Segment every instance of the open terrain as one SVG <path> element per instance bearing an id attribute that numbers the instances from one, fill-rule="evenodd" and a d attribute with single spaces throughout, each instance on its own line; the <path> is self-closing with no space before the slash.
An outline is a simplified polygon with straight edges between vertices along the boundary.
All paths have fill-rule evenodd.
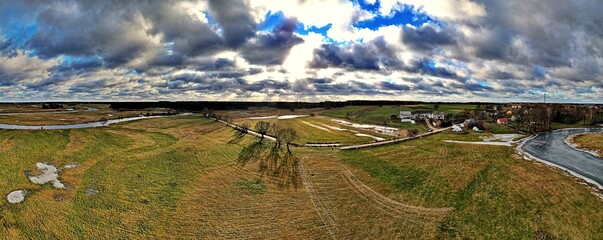
<path id="1" fill-rule="evenodd" d="M 603 134 L 599 133 L 589 133 L 587 134 L 581 134 L 576 136 L 571 139 L 572 142 L 578 145 L 577 147 L 581 149 L 583 149 L 589 151 L 597 152 L 599 156 L 603 156 Z"/>
<path id="2" fill-rule="evenodd" d="M 240 162 L 242 154 L 254 147 L 269 149 L 275 144 L 267 140 L 258 145 L 258 138 L 250 135 L 238 137 L 232 128 L 198 115 L 149 119 L 117 124 L 104 128 L 68 130 L 24 131 L 0 130 L 0 176 L 0 192 L 4 197 L 12 191 L 22 189 L 28 192 L 23 202 L 14 205 L 3 200 L 0 207 L 0 239 L 84 239 L 89 238 L 122 239 L 222 239 L 226 238 L 267 239 L 360 239 L 368 238 L 437 239 L 479 238 L 544 239 L 595 239 L 603 237 L 603 201 L 588 188 L 562 172 L 535 162 L 523 160 L 512 147 L 448 143 L 443 140 L 482 141 L 492 133 L 456 134 L 448 131 L 408 142 L 358 150 L 347 150 L 292 147 L 292 153 L 299 162 L 294 174 L 298 182 L 284 184 L 287 176 L 266 174 L 258 161 Z M 330 129 L 332 133 L 307 124 L 319 126 L 329 123 L 329 118 L 308 117 L 282 120 L 270 119 L 285 127 L 294 127 L 305 141 L 314 141 L 324 136 L 324 141 L 372 141 Z M 66 185 L 65 189 L 54 188 L 51 184 L 39 185 L 30 182 L 26 174 L 37 174 L 36 165 L 39 161 L 59 167 L 59 180 Z M 494 133 L 507 133 L 512 130 L 501 128 Z"/>
<path id="3" fill-rule="evenodd" d="M 151 114 L 164 113 L 166 109 L 151 109 L 139 110 L 117 111 L 110 108 L 108 104 L 78 104 L 66 105 L 62 108 L 56 109 L 43 109 L 41 104 L 0 104 L 0 124 L 31 125 L 61 125 L 99 121 L 104 120 L 121 118 L 138 116 L 146 114 Z"/>

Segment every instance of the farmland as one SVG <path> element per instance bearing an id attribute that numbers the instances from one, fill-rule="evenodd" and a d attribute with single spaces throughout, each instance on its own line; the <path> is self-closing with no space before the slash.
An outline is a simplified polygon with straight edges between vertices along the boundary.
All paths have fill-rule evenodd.
<path id="1" fill-rule="evenodd" d="M 104 128 L 36 131 L 0 130 L 0 176 L 0 192 L 4 195 L 18 189 L 27 190 L 28 194 L 22 203 L 12 204 L 4 200 L 0 205 L 0 235 L 7 239 L 84 239 L 88 238 L 125 239 L 157 238 L 161 239 L 236 238 L 269 239 L 329 239 L 400 238 L 404 239 L 511 238 L 563 238 L 590 239 L 603 237 L 603 201 L 587 187 L 560 171 L 535 162 L 523 160 L 512 147 L 448 143 L 443 140 L 480 141 L 492 133 L 456 134 L 448 131 L 407 142 L 359 150 L 344 150 L 325 148 L 292 147 L 292 155 L 300 162 L 296 172 L 299 182 L 284 184 L 286 176 L 267 173 L 261 169 L 261 161 L 240 162 L 241 156 L 251 146 L 258 146 L 258 138 L 249 134 L 237 139 L 234 129 L 196 114 L 143 120 L 112 125 Z M 292 112 L 261 109 L 253 112 L 232 112 L 233 122 L 239 124 L 246 122 L 252 125 L 261 120 L 298 130 L 300 144 L 319 141 L 352 144 L 369 142 L 373 139 L 357 136 L 349 131 L 337 131 L 326 126 L 340 126 L 331 120 L 336 109 L 301 111 L 294 113 L 309 116 L 287 119 L 250 119 L 254 116 L 286 115 Z M 60 181 L 68 186 L 64 189 L 31 183 L 24 172 L 32 172 L 39 161 L 60 167 Z M 509 133 L 515 131 L 501 126 L 491 126 L 493 133 Z M 275 144 L 269 140 L 259 143 L 262 149 L 269 149 Z"/>

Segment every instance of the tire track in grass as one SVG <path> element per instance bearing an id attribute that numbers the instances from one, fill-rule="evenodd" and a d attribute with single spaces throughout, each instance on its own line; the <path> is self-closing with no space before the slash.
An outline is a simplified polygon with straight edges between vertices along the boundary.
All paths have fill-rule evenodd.
<path id="1" fill-rule="evenodd" d="M 306 171 L 304 167 L 304 161 L 300 159 L 300 174 L 302 178 L 302 182 L 305 187 L 314 207 L 315 207 L 316 211 L 319 215 L 323 222 L 327 227 L 329 235 L 334 239 L 336 239 L 333 233 L 336 231 L 337 227 L 333 213 L 326 208 L 326 207 L 321 201 L 312 183 L 309 179 Z"/>

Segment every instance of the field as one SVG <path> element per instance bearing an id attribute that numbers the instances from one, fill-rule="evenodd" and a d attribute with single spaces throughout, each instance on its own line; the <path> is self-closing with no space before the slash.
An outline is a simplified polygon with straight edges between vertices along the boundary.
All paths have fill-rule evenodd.
<path id="1" fill-rule="evenodd" d="M 240 118 L 234 121 L 235 124 L 240 124 L 247 123 L 252 129 L 258 121 L 266 121 L 284 127 L 291 127 L 295 129 L 299 136 L 299 139 L 294 142 L 298 144 L 315 143 L 327 143 L 336 142 L 345 145 L 364 143 L 374 141 L 372 138 L 356 136 L 356 133 L 349 130 L 352 130 L 362 134 L 365 134 L 386 139 L 394 137 L 370 131 L 358 129 L 346 126 L 343 126 L 331 120 L 332 118 L 328 117 L 314 116 L 307 116 L 292 119 L 279 119 L 275 118 L 267 119 L 256 119 Z"/>
<path id="2" fill-rule="evenodd" d="M 390 115 L 399 115 L 401 111 L 440 111 L 447 114 L 464 110 L 473 110 L 477 108 L 477 105 L 461 104 L 448 105 L 442 104 L 436 108 L 433 104 L 421 104 L 419 105 L 385 106 L 354 106 L 332 109 L 322 113 L 323 115 L 342 118 L 348 118 L 360 123 L 366 123 L 384 125 L 401 129 L 414 130 L 418 130 L 421 132 L 426 132 L 427 130 L 423 125 L 419 124 L 402 123 L 398 121 L 389 120 Z"/>
<path id="3" fill-rule="evenodd" d="M 25 202 L 10 205 L 5 199 L 0 205 L 0 235 L 6 239 L 233 239 L 354 239 L 376 238 L 417 239 L 499 238 L 514 239 L 595 239 L 603 237 L 603 201 L 588 188 L 561 172 L 537 163 L 521 159 L 511 147 L 466 145 L 442 142 L 446 140 L 476 141 L 487 133 L 455 134 L 447 132 L 403 143 L 360 150 L 321 149 L 297 147 L 293 148 L 292 156 L 299 160 L 299 166 L 289 173 L 298 181 L 288 181 L 290 175 L 266 172 L 258 160 L 240 164 L 241 156 L 253 148 L 269 149 L 274 143 L 267 140 L 259 144 L 257 138 L 249 135 L 237 139 L 233 129 L 197 115 L 149 119 L 112 125 L 106 128 L 48 131 L 0 131 L 0 177 L 0 193 L 4 196 L 13 190 L 24 189 L 29 191 Z M 46 162 L 61 167 L 59 180 L 68 185 L 68 189 L 56 189 L 49 185 L 31 184 L 24 173 L 35 168 L 36 162 Z M 323 120 L 308 117 L 277 121 L 282 125 L 306 130 L 308 136 L 320 136 L 323 130 L 311 127 L 300 120 L 321 124 Z M 76 168 L 61 168 L 70 163 L 80 163 Z"/>
<path id="4" fill-rule="evenodd" d="M 603 134 L 599 133 L 591 133 L 589 134 L 583 134 L 576 136 L 572 138 L 572 142 L 576 143 L 577 144 L 579 148 L 591 151 L 595 151 L 600 155 L 598 156 L 603 156 Z"/>
<path id="5" fill-rule="evenodd" d="M 62 109 L 42 109 L 41 105 L 9 104 L 0 104 L 0 109 L 4 109 L 0 113 L 0 123 L 5 124 L 28 125 L 59 125 L 99 121 L 106 119 L 112 119 L 138 116 L 142 114 L 151 113 L 163 112 L 166 110 L 160 109 L 152 109 L 136 111 L 124 111 L 118 112 L 110 108 L 108 104 L 89 104 L 67 105 Z M 73 111 L 69 111 L 66 109 L 73 109 Z"/>

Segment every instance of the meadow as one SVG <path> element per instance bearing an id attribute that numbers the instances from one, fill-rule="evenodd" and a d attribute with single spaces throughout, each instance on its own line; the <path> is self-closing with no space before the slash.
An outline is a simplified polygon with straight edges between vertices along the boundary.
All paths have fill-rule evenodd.
<path id="1" fill-rule="evenodd" d="M 24 202 L 13 205 L 4 200 L 0 205 L 0 239 L 235 239 L 354 239 L 374 238 L 393 239 L 441 239 L 478 238 L 595 239 L 603 237 L 603 201 L 590 189 L 564 173 L 535 162 L 523 160 L 512 147 L 466 145 L 442 142 L 446 140 L 478 141 L 485 133 L 457 134 L 446 132 L 415 140 L 381 147 L 345 151 L 329 148 L 325 149 L 294 147 L 292 153 L 299 162 L 299 184 L 283 185 L 283 177 L 266 174 L 257 160 L 241 164 L 240 157 L 249 147 L 258 144 L 258 138 L 248 135 L 238 138 L 233 129 L 199 115 L 149 119 L 117 124 L 104 128 L 67 130 L 25 131 L 0 130 L 0 193 L 4 196 L 13 190 L 24 189 L 29 192 Z M 56 189 L 49 185 L 37 185 L 29 182 L 24 172 L 33 170 L 39 161 L 60 167 L 60 180 L 67 185 L 67 189 Z M 318 136 L 321 130 L 300 123 L 300 119 L 278 120 L 281 125 L 294 127 Z M 268 148 L 275 144 L 265 139 L 263 146 Z M 332 141 L 340 136 L 334 135 L 326 140 Z"/>
<path id="2" fill-rule="evenodd" d="M 578 145 L 579 148 L 591 151 L 595 151 L 600 155 L 598 156 L 603 156 L 603 134 L 599 133 L 591 133 L 589 134 L 581 134 L 576 136 L 572 138 L 571 139 L 572 142 Z"/>
<path id="3" fill-rule="evenodd" d="M 140 116 L 144 114 L 161 113 L 165 112 L 165 109 L 127 110 L 129 111 L 116 111 L 110 108 L 109 104 L 78 104 L 66 105 L 61 109 L 43 109 L 40 104 L 31 105 L 25 104 L 0 104 L 0 124 L 33 125 L 63 125 L 70 124 L 91 122 L 112 119 Z"/>

